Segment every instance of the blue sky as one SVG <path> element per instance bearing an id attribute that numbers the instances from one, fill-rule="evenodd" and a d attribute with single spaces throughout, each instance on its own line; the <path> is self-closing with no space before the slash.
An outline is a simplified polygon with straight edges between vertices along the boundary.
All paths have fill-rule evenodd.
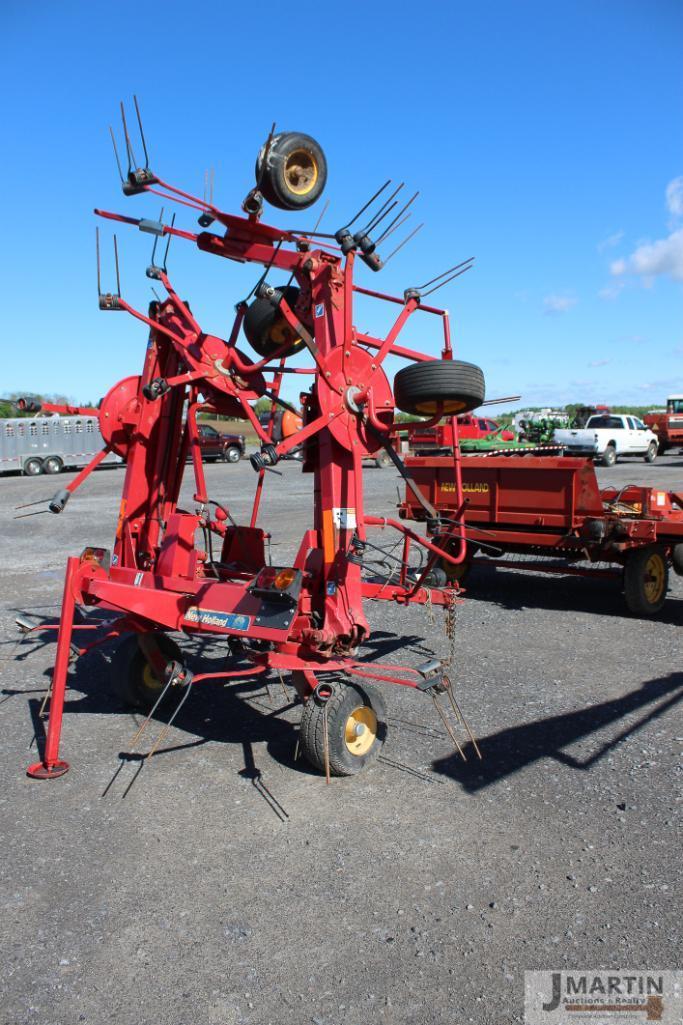
<path id="1" fill-rule="evenodd" d="M 94 205 L 136 216 L 158 216 L 153 197 L 124 198 L 120 191 L 108 134 L 119 99 L 139 95 L 154 169 L 179 186 L 201 193 L 205 168 L 215 167 L 217 204 L 235 212 L 253 182 L 253 159 L 273 119 L 281 130 L 302 130 L 318 138 L 328 155 L 330 208 L 323 226 L 332 231 L 388 176 L 422 190 L 413 220 L 426 226 L 379 276 L 360 269 L 358 283 L 397 293 L 474 254 L 476 267 L 433 297 L 451 311 L 457 354 L 484 367 L 489 397 L 521 393 L 525 404 L 553 404 L 576 400 L 660 404 L 670 390 L 683 391 L 683 148 L 680 56 L 683 44 L 683 5 L 677 0 L 465 2 L 306 4 L 196 4 L 135 5 L 3 0 L 1 14 L 4 159 L 0 167 L 3 240 L 0 255 L 3 319 L 0 394 L 13 390 L 63 392 L 77 399 L 98 399 L 118 378 L 140 371 L 146 330 L 125 314 L 99 313 L 95 296 Z M 255 272 L 202 254 L 186 243 L 173 243 L 169 265 L 172 278 L 208 332 L 227 335 L 232 306 L 251 286 Z M 143 308 L 151 296 L 144 272 L 150 253 L 150 237 L 119 227 L 123 296 Z M 438 342 L 429 317 L 414 318 L 404 341 L 436 354 Z M 360 328 L 382 332 L 388 323 L 386 312 L 361 305 L 356 320 Z M 298 227 L 303 217 L 269 212 L 271 222 Z M 177 223 L 193 230 L 193 214 L 180 211 Z M 105 282 L 113 285 L 113 268 L 105 260 Z M 105 223 L 102 244 L 107 258 L 110 230 Z M 315 206 L 302 220 L 310 225 L 318 214 Z"/>

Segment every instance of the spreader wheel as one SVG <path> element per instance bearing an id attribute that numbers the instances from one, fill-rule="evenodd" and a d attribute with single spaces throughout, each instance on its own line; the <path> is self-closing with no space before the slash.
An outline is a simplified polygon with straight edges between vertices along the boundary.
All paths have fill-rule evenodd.
<path id="1" fill-rule="evenodd" d="M 325 683 L 320 689 L 328 688 L 331 694 L 325 703 L 315 694 L 311 695 L 304 706 L 300 728 L 300 742 L 302 754 L 317 769 L 325 772 L 325 724 L 327 728 L 330 774 L 337 776 L 355 775 L 378 757 L 384 743 L 387 729 L 385 704 L 379 689 L 364 683 L 345 684 L 337 682 L 329 685 Z"/>
<path id="2" fill-rule="evenodd" d="M 403 412 L 414 415 L 434 415 L 441 408 L 444 415 L 454 415 L 468 412 L 480 406 L 485 397 L 485 384 L 483 372 L 478 366 L 465 362 L 453 360 L 434 360 L 412 364 L 400 370 L 394 380 L 394 395 L 396 407 Z"/>
<path id="3" fill-rule="evenodd" d="M 248 306 L 243 323 L 244 334 L 252 347 L 262 358 L 270 357 L 285 344 L 289 343 L 288 348 L 281 354 L 290 355 L 300 350 L 304 343 L 276 306 L 266 299 L 257 298 Z M 299 297 L 300 290 L 294 286 L 282 287 L 283 296 L 288 306 L 293 309 Z"/>
<path id="4" fill-rule="evenodd" d="M 147 711 L 153 706 L 162 691 L 164 683 L 147 660 L 141 648 L 136 633 L 123 638 L 113 655 L 110 666 L 112 689 L 126 704 L 142 710 Z M 157 633 L 153 638 L 166 662 L 174 661 L 183 662 L 182 654 L 177 644 L 167 634 Z"/>
<path id="5" fill-rule="evenodd" d="M 256 161 L 256 176 L 257 186 L 264 197 L 270 204 L 280 209 L 289 210 L 303 209 L 311 205 L 318 199 L 325 187 L 327 176 L 326 158 L 320 145 L 308 135 L 295 132 L 276 134 L 268 146 L 264 145 Z"/>
<path id="6" fill-rule="evenodd" d="M 659 546 L 653 545 L 632 550 L 627 559 L 624 570 L 624 591 L 626 603 L 630 611 L 636 615 L 647 616 L 653 615 L 660 611 L 665 602 L 668 585 L 669 570 L 665 550 Z"/>

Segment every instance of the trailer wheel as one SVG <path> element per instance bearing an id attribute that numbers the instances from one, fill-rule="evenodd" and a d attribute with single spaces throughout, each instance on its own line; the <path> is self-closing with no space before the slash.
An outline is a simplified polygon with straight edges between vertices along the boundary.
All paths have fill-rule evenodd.
<path id="1" fill-rule="evenodd" d="M 356 774 L 377 758 L 385 741 L 387 729 L 385 703 L 378 689 L 365 683 L 345 683 L 323 684 L 331 690 L 330 698 L 323 704 L 315 694 L 309 697 L 304 706 L 300 728 L 300 744 L 302 753 L 310 764 L 321 771 L 325 771 L 325 708 L 327 715 L 327 730 L 330 774 L 337 776 L 347 776 Z"/>
<path id="2" fill-rule="evenodd" d="M 63 468 L 63 462 L 59 456 L 51 456 L 44 460 L 43 469 L 46 474 L 59 474 Z"/>
<path id="3" fill-rule="evenodd" d="M 457 582 L 459 584 L 464 584 L 469 577 L 472 569 L 473 561 L 473 554 L 469 551 L 464 560 L 458 564 L 452 564 L 443 559 L 438 560 L 438 565 L 444 572 L 449 583 Z"/>
<path id="4" fill-rule="evenodd" d="M 262 147 L 256 162 L 255 174 L 258 189 L 269 203 L 279 209 L 288 210 L 304 209 L 312 205 L 321 195 L 325 187 L 327 176 L 326 158 L 320 145 L 311 137 L 303 133 L 289 132 L 275 135 L 271 141 L 266 157 L 266 146 Z"/>
<path id="5" fill-rule="evenodd" d="M 672 567 L 677 576 L 683 576 L 683 543 L 679 543 L 672 548 Z"/>
<path id="6" fill-rule="evenodd" d="M 118 646 L 112 658 L 110 668 L 112 690 L 126 704 L 144 711 L 149 711 L 158 698 L 163 688 L 163 682 L 148 662 L 138 642 L 138 636 L 134 634 L 125 637 Z M 174 661 L 183 662 L 182 654 L 177 644 L 167 634 L 159 633 L 155 635 L 156 644 L 167 662 Z"/>
<path id="7" fill-rule="evenodd" d="M 28 476 L 36 476 L 41 474 L 45 471 L 41 460 L 37 458 L 30 458 L 24 463 L 23 470 L 24 474 Z"/>
<path id="8" fill-rule="evenodd" d="M 477 408 L 485 399 L 485 384 L 483 372 L 478 366 L 465 362 L 453 360 L 435 360 L 412 364 L 400 370 L 394 380 L 394 395 L 396 407 L 403 412 L 414 415 L 434 415 L 442 406 L 444 415 L 461 414 Z"/>
<path id="9" fill-rule="evenodd" d="M 256 298 L 249 306 L 244 317 L 243 327 L 246 338 L 257 354 L 264 358 L 269 357 L 284 345 L 290 343 L 282 355 L 290 355 L 300 350 L 304 343 L 279 310 L 269 300 Z M 285 301 L 293 309 L 301 292 L 295 285 L 281 288 Z"/>
<path id="10" fill-rule="evenodd" d="M 658 447 L 657 442 L 652 441 L 649 446 L 646 454 L 644 458 L 647 463 L 653 463 L 657 457 L 658 453 Z"/>
<path id="11" fill-rule="evenodd" d="M 666 599 L 669 573 L 666 554 L 662 547 L 653 545 L 632 550 L 627 559 L 624 570 L 624 593 L 627 606 L 632 613 L 643 616 L 653 615 L 660 611 Z"/>
<path id="12" fill-rule="evenodd" d="M 617 460 L 616 448 L 614 444 L 610 443 L 606 448 L 601 459 L 602 466 L 611 467 L 616 464 Z"/>

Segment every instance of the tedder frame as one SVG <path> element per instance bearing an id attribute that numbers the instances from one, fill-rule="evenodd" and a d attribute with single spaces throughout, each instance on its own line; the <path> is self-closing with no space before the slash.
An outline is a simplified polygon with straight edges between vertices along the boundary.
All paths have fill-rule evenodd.
<path id="1" fill-rule="evenodd" d="M 350 222 L 332 235 L 276 228 L 261 221 L 264 199 L 283 209 L 304 209 L 319 196 L 327 174 L 323 152 L 310 136 L 271 132 L 258 160 L 256 185 L 243 203 L 244 215 L 234 215 L 161 180 L 149 169 L 144 136 L 145 166 L 136 165 L 124 118 L 124 136 L 129 167 L 121 176 L 125 195 L 149 193 L 199 213 L 201 227 L 219 226 L 219 231 L 194 233 L 165 222 L 95 210 L 99 217 L 125 223 L 157 237 L 148 276 L 166 293 L 141 312 L 121 297 L 116 243 L 117 292 L 101 291 L 98 235 L 98 291 L 101 310 L 126 311 L 149 329 L 142 374 L 126 377 L 111 388 L 98 408 L 105 448 L 77 478 L 52 498 L 49 511 L 62 512 L 71 494 L 109 451 L 127 461 L 113 549 L 89 547 L 67 561 L 44 751 L 27 772 L 39 780 L 57 777 L 69 769 L 59 751 L 69 660 L 110 639 L 120 638 L 112 663 L 119 693 L 149 713 L 141 730 L 174 693 L 180 696 L 170 723 L 193 687 L 205 680 L 257 679 L 270 670 L 288 673 L 303 706 L 300 742 L 305 757 L 328 774 L 353 774 L 375 757 L 384 738 L 384 706 L 377 688 L 365 681 L 386 681 L 428 692 L 444 717 L 436 695 L 446 693 L 455 716 L 459 713 L 443 663 L 436 660 L 419 667 L 362 661 L 357 652 L 370 635 L 363 599 L 446 606 L 447 613 L 457 601 L 457 584 L 429 587 L 430 572 L 439 559 L 457 566 L 466 556 L 460 461 L 455 415 L 476 407 L 485 397 L 480 368 L 454 360 L 447 311 L 425 304 L 422 297 L 472 266 L 469 260 L 397 298 L 353 283 L 357 256 L 375 272 L 384 266 L 375 246 L 407 218 L 402 208 L 376 242 L 369 235 L 397 206 L 396 189 L 359 232 L 348 230 L 391 183 L 386 183 Z M 400 473 L 409 478 L 391 443 L 395 407 L 435 422 L 450 417 L 455 515 L 443 518 L 414 490 L 430 522 L 429 538 L 400 521 L 364 512 L 362 461 L 384 447 Z M 161 237 L 183 239 L 208 255 L 265 268 L 247 300 L 239 302 L 227 339 L 205 332 L 171 282 L 165 262 L 155 263 L 156 242 Z M 248 524 L 236 525 L 226 498 L 208 493 L 198 439 L 197 416 L 206 412 L 249 420 L 262 446 L 250 459 L 256 472 L 253 506 Z M 314 474 L 314 513 L 291 566 L 269 566 L 266 532 L 258 523 L 265 478 L 292 447 L 304 444 L 303 471 Z M 276 443 L 251 406 L 261 396 L 287 408 L 280 392 L 286 373 L 312 385 L 302 395 L 303 429 Z M 223 672 L 191 674 L 172 634 L 224 636 L 228 661 Z M 364 570 L 369 528 L 392 528 L 403 536 L 397 572 L 378 582 Z M 401 332 L 417 312 L 439 318 L 444 333 L 440 360 L 398 343 Z M 357 293 L 396 306 L 397 316 L 385 338 L 359 332 L 354 324 L 353 301 Z M 105 609 L 112 614 L 95 643 L 78 649 L 73 643 L 74 630 L 96 628 L 73 621 L 76 607 Z M 193 509 L 182 508 L 180 494 L 188 453 L 193 477 Z M 390 354 L 409 361 L 391 385 L 383 365 Z M 288 357 L 306 349 L 312 365 L 290 366 Z M 239 348 L 241 330 L 259 357 L 254 360 Z M 277 288 L 265 280 L 271 269 L 290 279 Z M 420 569 L 410 564 L 413 546 L 426 550 Z M 56 629 L 55 623 L 27 629 Z"/>

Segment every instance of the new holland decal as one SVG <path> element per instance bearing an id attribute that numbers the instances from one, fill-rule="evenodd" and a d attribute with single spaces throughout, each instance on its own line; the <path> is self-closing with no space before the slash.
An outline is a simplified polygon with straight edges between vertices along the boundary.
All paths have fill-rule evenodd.
<path id="1" fill-rule="evenodd" d="M 196 606 L 191 606 L 185 613 L 184 618 L 185 622 L 242 632 L 247 632 L 251 626 L 252 620 L 251 615 L 232 613 L 215 610 L 201 609 Z"/>

